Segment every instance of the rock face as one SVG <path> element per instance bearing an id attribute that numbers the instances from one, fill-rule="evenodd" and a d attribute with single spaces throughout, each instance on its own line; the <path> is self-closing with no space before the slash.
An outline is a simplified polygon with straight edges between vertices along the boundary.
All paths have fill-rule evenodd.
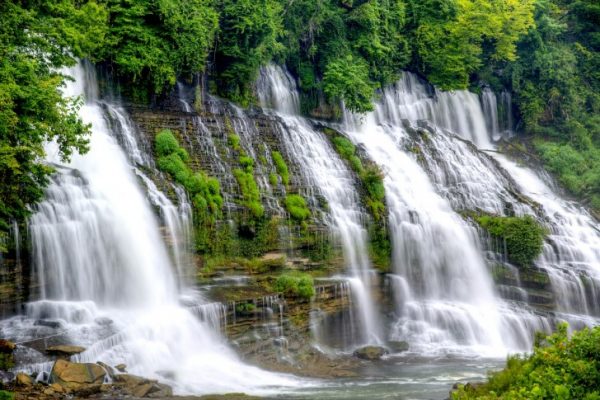
<path id="1" fill-rule="evenodd" d="M 372 361 L 381 359 L 382 356 L 388 353 L 388 350 L 382 347 L 378 346 L 366 346 L 356 350 L 353 354 L 357 357 L 361 359 L 368 360 Z"/>
<path id="2" fill-rule="evenodd" d="M 47 347 L 46 352 L 47 354 L 56 356 L 65 357 L 69 357 L 76 354 L 82 353 L 86 349 L 83 347 L 71 345 L 59 345 L 55 346 Z"/>
<path id="3" fill-rule="evenodd" d="M 51 372 L 50 381 L 53 383 L 57 383 L 64 387 L 75 389 L 81 386 L 93 384 L 102 384 L 106 375 L 106 371 L 100 366 L 96 364 L 86 363 L 73 363 L 63 360 L 57 360 L 54 365 Z"/>

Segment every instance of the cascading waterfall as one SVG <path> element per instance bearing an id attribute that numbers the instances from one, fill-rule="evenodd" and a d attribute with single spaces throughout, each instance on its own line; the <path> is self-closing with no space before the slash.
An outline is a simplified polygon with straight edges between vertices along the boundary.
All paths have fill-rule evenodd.
<path id="1" fill-rule="evenodd" d="M 558 304 L 558 318 L 574 323 L 590 323 L 597 314 L 600 233 L 594 229 L 592 219 L 582 208 L 560 199 L 533 171 L 520 167 L 496 153 L 489 156 L 460 139 L 452 136 L 451 132 L 485 150 L 493 148 L 492 141 L 504 136 L 513 127 L 509 94 L 503 93 L 500 107 L 493 92 L 488 89 L 484 90 L 480 101 L 475 94 L 464 91 L 450 93 L 440 92 L 423 83 L 414 75 L 406 72 L 398 84 L 384 91 L 374 113 L 368 116 L 365 123 L 357 125 L 351 117 L 346 125 L 349 135 L 358 143 L 362 143 L 375 161 L 387 167 L 386 187 L 391 216 L 390 226 L 402 233 L 394 232 L 394 237 L 401 237 L 400 243 L 394 242 L 396 255 L 399 246 L 404 246 L 414 233 L 402 226 L 407 221 L 424 221 L 423 216 L 413 210 L 400 221 L 394 221 L 394 188 L 401 182 L 413 192 L 419 187 L 414 181 L 421 171 L 413 158 L 400 149 L 415 146 L 415 135 L 420 146 L 413 147 L 429 175 L 424 180 L 431 179 L 436 192 L 445 198 L 455 210 L 482 210 L 501 215 L 508 213 L 538 215 L 551 230 L 543 254 L 536 262 L 536 266 L 548 272 Z M 506 349 L 525 348 L 532 331 L 550 329 L 555 319 L 550 315 L 545 317 L 531 313 L 523 303 L 516 307 L 496 299 L 496 307 L 504 332 L 509 325 L 518 330 L 502 334 L 502 344 Z M 400 302 L 406 302 L 407 293 L 415 290 L 414 280 L 407 284 L 397 277 L 394 281 L 404 293 Z M 404 251 L 411 256 L 395 261 L 396 265 L 416 263 L 413 254 L 420 245 L 414 243 Z M 436 273 L 425 268 L 426 284 L 435 293 L 441 289 L 434 278 Z M 437 250 L 450 240 L 458 241 L 459 225 L 451 228 L 455 239 L 438 239 Z M 407 172 L 408 166 L 416 167 L 407 177 L 398 176 L 400 168 Z M 522 201 L 525 195 L 542 206 L 540 211 L 530 205 L 531 201 Z M 448 263 L 438 264 L 438 274 L 448 270 Z M 477 260 L 477 269 L 487 276 L 481 260 Z M 423 265 L 417 260 L 418 271 L 423 271 Z M 473 237 L 472 228 L 463 226 L 461 230 L 467 229 Z M 435 198 L 435 194 L 427 194 L 428 200 Z M 460 245 L 465 246 L 464 238 L 460 238 Z M 423 236 L 419 234 L 418 241 L 423 243 Z M 413 138 L 409 139 L 408 131 L 413 132 Z M 419 203 L 423 205 L 428 204 L 423 198 Z M 487 288 L 488 294 L 493 297 L 493 291 Z M 431 229 L 432 221 L 425 220 Z M 475 237 L 471 242 L 477 244 Z"/>
<path id="2" fill-rule="evenodd" d="M 290 153 L 295 157 L 299 165 L 303 165 L 309 180 L 320 190 L 327 201 L 331 216 L 331 223 L 342 244 L 344 259 L 349 268 L 352 293 L 358 308 L 358 313 L 363 337 L 358 340 L 379 343 L 382 339 L 379 320 L 370 291 L 372 274 L 367 248 L 367 233 L 363 225 L 364 213 L 360 206 L 351 174 L 322 133 L 315 130 L 306 119 L 300 117 L 299 99 L 294 80 L 279 67 L 269 66 L 262 69 L 257 86 L 259 99 L 264 109 L 273 109 L 281 120 L 281 133 Z"/>
<path id="3" fill-rule="evenodd" d="M 197 298 L 186 308 L 189 298 L 180 302 L 175 276 L 155 218 L 138 184 L 126 155 L 110 132 L 102 109 L 97 100 L 93 71 L 80 66 L 69 72 L 76 78 L 65 90 L 66 96 L 85 95 L 86 102 L 80 111 L 81 118 L 92 126 L 89 154 L 74 155 L 70 165 L 57 165 L 58 171 L 47 191 L 46 200 L 41 203 L 29 223 L 33 253 L 43 289 L 42 300 L 28 304 L 28 316 L 5 321 L 2 331 L 6 337 L 33 338 L 47 335 L 62 336 L 64 341 L 84 346 L 88 349 L 76 357 L 77 361 L 93 362 L 102 361 L 109 365 L 126 364 L 130 373 L 160 380 L 172 385 L 177 393 L 216 393 L 235 392 L 264 393 L 274 386 L 294 386 L 296 381 L 285 376 L 269 373 L 241 363 L 219 334 L 215 305 L 206 305 L 203 312 L 199 311 Z M 51 363 L 29 366 L 33 370 L 49 370 Z M 54 320 L 52 324 L 43 321 Z"/>
<path id="4" fill-rule="evenodd" d="M 479 248 L 476 231 L 451 209 L 449 202 L 437 194 L 426 174 L 409 152 L 402 149 L 409 136 L 401 123 L 399 110 L 413 108 L 409 101 L 396 96 L 396 92 L 384 92 L 382 101 L 376 105 L 376 111 L 362 118 L 346 114 L 344 130 L 355 143 L 360 144 L 374 161 L 384 168 L 384 180 L 392 239 L 394 275 L 391 280 L 395 290 L 400 293 L 399 318 L 392 332 L 392 339 L 409 341 L 411 350 L 423 354 L 434 354 L 450 352 L 498 355 L 510 348 L 520 347 L 523 338 L 508 329 L 510 324 L 503 322 L 492 284 Z M 396 101 L 400 99 L 400 109 Z"/>

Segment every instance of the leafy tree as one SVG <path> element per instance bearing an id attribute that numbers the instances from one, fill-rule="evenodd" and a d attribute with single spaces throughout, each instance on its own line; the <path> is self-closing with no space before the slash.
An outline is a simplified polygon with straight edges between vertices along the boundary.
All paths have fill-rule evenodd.
<path id="1" fill-rule="evenodd" d="M 59 154 L 63 161 L 67 161 L 74 151 L 82 153 L 87 151 L 89 127 L 78 118 L 77 110 L 81 103 L 79 99 L 63 98 L 60 89 L 68 78 L 62 71 L 64 67 L 74 65 L 77 57 L 82 57 L 96 51 L 104 35 L 105 10 L 93 1 L 77 2 L 62 0 L 50 2 L 40 0 L 27 2 L 9 1 L 0 2 L 0 235 L 4 235 L 11 219 L 22 221 L 30 212 L 30 206 L 40 200 L 53 168 L 44 163 L 44 146 L 47 141 L 57 142 Z"/>
<path id="2" fill-rule="evenodd" d="M 213 42 L 218 25 L 218 15 L 212 0 L 190 0 L 186 1 L 168 0 L 102 0 L 109 11 L 109 30 L 106 41 L 94 59 L 113 66 L 117 76 L 126 82 L 133 83 L 135 90 L 131 93 L 141 99 L 147 98 L 149 93 L 160 93 L 174 84 L 178 76 L 187 76 L 204 70 L 206 59 Z"/>
<path id="3" fill-rule="evenodd" d="M 259 69 L 284 49 L 278 40 L 282 33 L 282 19 L 283 9 L 280 3 L 275 0 L 222 0 L 220 7 L 220 29 L 216 46 L 215 67 L 215 73 L 218 93 L 234 100 L 244 105 L 248 105 L 251 101 L 251 87 L 258 74 Z"/>

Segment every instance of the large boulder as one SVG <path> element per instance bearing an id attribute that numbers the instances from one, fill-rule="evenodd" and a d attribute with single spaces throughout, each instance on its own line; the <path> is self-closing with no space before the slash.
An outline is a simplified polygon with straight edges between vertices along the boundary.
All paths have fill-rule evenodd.
<path id="1" fill-rule="evenodd" d="M 12 354 L 13 352 L 16 348 L 16 344 L 10 341 L 4 339 L 0 339 L 0 353 L 5 354 Z"/>
<path id="2" fill-rule="evenodd" d="M 159 398 L 172 396 L 173 392 L 171 387 L 167 385 L 159 383 L 157 381 L 129 374 L 120 374 L 115 376 L 114 381 L 121 386 L 124 392 L 132 396 L 140 398 L 147 397 L 157 397 Z"/>
<path id="3" fill-rule="evenodd" d="M 389 343 L 388 341 L 388 346 L 392 352 L 397 353 L 403 352 L 409 350 L 409 346 L 408 342 L 404 341 L 390 341 Z"/>
<path id="4" fill-rule="evenodd" d="M 34 381 L 32 377 L 26 374 L 21 372 L 16 375 L 16 385 L 18 386 L 25 387 L 29 387 L 33 385 Z"/>
<path id="5" fill-rule="evenodd" d="M 102 384 L 106 376 L 106 372 L 100 365 L 89 363 L 72 363 L 65 360 L 57 360 L 52 369 L 50 377 L 50 382 L 59 384 L 64 387 L 72 389 L 79 388 L 85 385 Z"/>
<path id="6" fill-rule="evenodd" d="M 372 361 L 381 359 L 382 356 L 388 353 L 388 350 L 383 347 L 379 346 L 375 346 L 369 345 L 358 349 L 353 353 L 355 357 L 357 357 L 361 359 L 368 360 Z"/>
<path id="7" fill-rule="evenodd" d="M 46 348 L 46 354 L 62 357 L 69 357 L 73 355 L 81 353 L 85 351 L 85 348 L 83 347 L 71 345 L 56 345 L 58 346 L 53 346 Z"/>

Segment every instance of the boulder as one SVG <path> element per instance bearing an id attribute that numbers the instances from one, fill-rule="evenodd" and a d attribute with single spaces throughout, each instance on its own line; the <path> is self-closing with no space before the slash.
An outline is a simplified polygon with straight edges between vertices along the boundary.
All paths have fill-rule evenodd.
<path id="1" fill-rule="evenodd" d="M 64 387 L 71 388 L 75 388 L 82 385 L 97 384 L 102 384 L 106 375 L 106 371 L 99 365 L 90 363 L 72 363 L 65 360 L 57 360 L 52 369 L 50 377 L 50 382 L 59 384 Z"/>
<path id="2" fill-rule="evenodd" d="M 87 349 L 83 347 L 71 345 L 58 345 L 49 347 L 45 350 L 47 354 L 56 356 L 65 357 L 69 357 L 73 355 L 81 353 Z"/>
<path id="3" fill-rule="evenodd" d="M 11 354 L 16 348 L 16 344 L 10 341 L 4 339 L 0 339 L 0 353 L 5 354 Z"/>
<path id="4" fill-rule="evenodd" d="M 389 348 L 392 352 L 397 353 L 407 351 L 408 351 L 409 347 L 409 346 L 408 342 L 404 341 L 391 341 L 387 343 Z"/>
<path id="5" fill-rule="evenodd" d="M 115 366 L 115 369 L 119 371 L 120 372 L 124 373 L 126 372 L 126 368 L 127 368 L 125 364 L 119 364 Z"/>
<path id="6" fill-rule="evenodd" d="M 33 385 L 34 381 L 32 377 L 24 373 L 18 373 L 16 376 L 16 384 L 17 386 L 28 387 Z"/>
<path id="7" fill-rule="evenodd" d="M 388 350 L 383 347 L 379 346 L 373 346 L 369 345 L 371 346 L 367 346 L 357 349 L 353 354 L 354 356 L 364 360 L 368 360 L 372 361 L 381 359 L 382 356 L 388 353 Z"/>

